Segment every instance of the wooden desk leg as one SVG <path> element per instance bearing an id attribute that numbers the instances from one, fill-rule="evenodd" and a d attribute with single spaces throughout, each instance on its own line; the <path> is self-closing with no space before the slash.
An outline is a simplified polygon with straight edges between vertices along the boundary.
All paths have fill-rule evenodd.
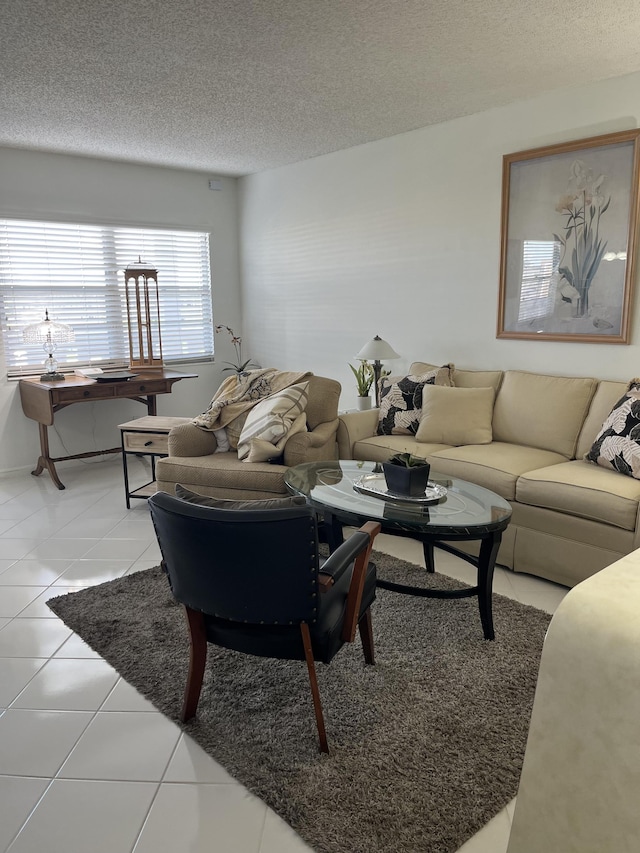
<path id="1" fill-rule="evenodd" d="M 63 490 L 66 488 L 59 478 L 53 461 L 49 455 L 49 447 L 47 425 L 38 422 L 40 438 L 41 455 L 38 459 L 36 468 L 31 472 L 33 476 L 38 476 L 44 469 L 48 470 L 52 480 L 59 490 Z"/>
<path id="2" fill-rule="evenodd" d="M 151 395 L 147 397 L 147 407 L 149 416 L 157 416 L 157 399 L 156 395 Z"/>

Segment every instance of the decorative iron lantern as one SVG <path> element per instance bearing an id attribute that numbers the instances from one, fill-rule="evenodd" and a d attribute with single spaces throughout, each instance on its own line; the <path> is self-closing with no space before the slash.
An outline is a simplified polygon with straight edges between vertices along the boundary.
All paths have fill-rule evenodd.
<path id="1" fill-rule="evenodd" d="M 146 267 L 139 257 L 137 263 L 128 266 L 124 271 L 130 355 L 130 368 L 159 369 L 163 367 L 157 270 Z"/>

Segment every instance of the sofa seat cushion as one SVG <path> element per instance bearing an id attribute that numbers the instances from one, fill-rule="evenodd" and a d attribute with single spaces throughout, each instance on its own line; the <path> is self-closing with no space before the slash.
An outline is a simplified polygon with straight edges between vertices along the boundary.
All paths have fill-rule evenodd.
<path id="1" fill-rule="evenodd" d="M 284 475 L 288 466 L 266 463 L 254 463 L 248 465 L 239 460 L 236 452 L 229 452 L 200 457 L 167 457 L 158 460 L 156 464 L 156 478 L 159 483 L 179 483 L 196 491 L 200 491 L 199 486 L 206 487 L 211 490 L 203 493 L 212 494 L 224 492 L 238 493 L 243 491 L 277 496 L 289 494 L 284 482 Z"/>
<path id="2" fill-rule="evenodd" d="M 518 481 L 516 488 L 516 500 L 520 503 L 546 508 L 605 523 L 634 532 L 640 498 L 640 482 L 617 472 L 598 467 L 580 459 L 527 472 Z"/>
<path id="3" fill-rule="evenodd" d="M 512 501 L 516 498 L 516 482 L 523 473 L 536 469 L 566 462 L 566 458 L 551 451 L 501 442 L 493 442 L 486 445 L 472 445 L 452 448 L 431 453 L 427 457 L 432 467 L 433 474 L 443 474 L 463 479 L 492 490 L 507 500 Z"/>
<path id="4" fill-rule="evenodd" d="M 380 462 L 388 460 L 394 453 L 407 452 L 419 457 L 426 458 L 428 454 L 441 450 L 447 449 L 450 445 L 427 443 L 417 441 L 414 436 L 399 435 L 391 436 L 375 436 L 359 440 L 354 443 L 352 451 L 353 459 Z"/>

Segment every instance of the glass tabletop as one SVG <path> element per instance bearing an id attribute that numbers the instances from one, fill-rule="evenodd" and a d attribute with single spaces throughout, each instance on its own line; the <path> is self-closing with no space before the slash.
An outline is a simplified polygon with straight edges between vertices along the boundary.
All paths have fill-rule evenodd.
<path id="1" fill-rule="evenodd" d="M 285 483 L 291 492 L 304 496 L 317 508 L 331 511 L 342 519 L 360 524 L 364 520 L 379 520 L 385 529 L 414 529 L 435 534 L 481 534 L 506 528 L 511 515 L 511 508 L 508 502 L 490 490 L 460 479 L 441 475 L 432 470 L 429 479 L 428 495 L 423 502 L 373 493 L 383 491 L 379 487 L 364 492 L 357 490 L 378 479 L 370 475 L 382 474 L 382 464 L 368 461 L 338 460 L 302 464 L 289 469 L 285 475 Z"/>

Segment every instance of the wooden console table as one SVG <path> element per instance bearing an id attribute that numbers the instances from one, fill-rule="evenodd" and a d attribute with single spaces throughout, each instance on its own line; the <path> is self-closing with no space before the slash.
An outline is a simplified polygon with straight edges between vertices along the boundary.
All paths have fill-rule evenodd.
<path id="1" fill-rule="evenodd" d="M 58 489 L 65 489 L 57 474 L 55 467 L 56 462 L 121 452 L 119 447 L 54 458 L 49 455 L 48 427 L 54 423 L 54 416 L 57 411 L 74 403 L 93 402 L 102 400 L 133 399 L 147 406 L 148 415 L 156 416 L 156 395 L 171 393 L 173 384 L 181 379 L 197 378 L 197 374 L 188 374 L 164 369 L 139 372 L 135 378 L 125 381 L 104 382 L 69 374 L 65 380 L 54 382 L 42 382 L 37 378 L 20 379 L 19 385 L 22 408 L 27 417 L 38 422 L 40 439 L 40 454 L 36 467 L 31 473 L 36 477 L 46 468 Z"/>

